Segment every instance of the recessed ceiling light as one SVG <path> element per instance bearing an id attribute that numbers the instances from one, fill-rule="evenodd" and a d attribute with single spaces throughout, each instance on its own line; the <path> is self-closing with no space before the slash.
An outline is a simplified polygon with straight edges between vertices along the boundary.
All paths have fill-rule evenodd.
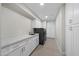
<path id="1" fill-rule="evenodd" d="M 45 16 L 46 20 L 48 17 L 49 16 Z"/>
<path id="2" fill-rule="evenodd" d="M 40 3 L 40 5 L 44 5 L 44 3 Z"/>

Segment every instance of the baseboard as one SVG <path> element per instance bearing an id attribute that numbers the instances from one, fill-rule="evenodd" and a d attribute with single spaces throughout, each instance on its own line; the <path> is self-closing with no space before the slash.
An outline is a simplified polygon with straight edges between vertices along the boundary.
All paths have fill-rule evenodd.
<path id="1" fill-rule="evenodd" d="M 65 52 L 62 52 L 62 56 L 66 56 Z"/>
<path id="2" fill-rule="evenodd" d="M 48 37 L 46 38 L 49 39 L 54 39 L 56 38 Z"/>

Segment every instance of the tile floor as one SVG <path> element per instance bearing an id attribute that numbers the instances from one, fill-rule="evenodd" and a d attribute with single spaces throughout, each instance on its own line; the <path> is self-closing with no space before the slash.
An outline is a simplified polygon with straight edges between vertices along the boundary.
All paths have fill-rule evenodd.
<path id="1" fill-rule="evenodd" d="M 43 46 L 41 45 L 40 44 L 32 54 L 31 56 L 60 56 L 60 54 L 57 46 L 56 41 L 55 39 L 47 39 L 44 45 Z"/>

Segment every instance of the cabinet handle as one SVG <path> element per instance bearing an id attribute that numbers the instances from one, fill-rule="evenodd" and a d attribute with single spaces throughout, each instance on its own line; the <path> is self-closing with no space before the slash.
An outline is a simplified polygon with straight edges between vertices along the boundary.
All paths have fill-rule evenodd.
<path id="1" fill-rule="evenodd" d="M 22 47 L 22 51 L 23 53 L 23 49 Z"/>
<path id="2" fill-rule="evenodd" d="M 72 27 L 69 27 L 69 30 L 72 31 Z"/>
<path id="3" fill-rule="evenodd" d="M 72 23 L 72 19 L 70 19 L 69 21 L 70 25 Z"/>
<path id="4" fill-rule="evenodd" d="M 22 50 L 23 53 L 25 51 L 25 47 L 23 47 Z"/>

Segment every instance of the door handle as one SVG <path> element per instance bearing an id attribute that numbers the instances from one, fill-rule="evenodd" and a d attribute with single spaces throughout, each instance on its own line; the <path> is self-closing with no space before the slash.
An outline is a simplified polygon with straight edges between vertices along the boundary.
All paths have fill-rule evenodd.
<path id="1" fill-rule="evenodd" d="M 72 27 L 69 27 L 69 30 L 72 31 Z"/>
<path id="2" fill-rule="evenodd" d="M 69 19 L 69 23 L 71 24 L 72 23 L 72 19 Z"/>
<path id="3" fill-rule="evenodd" d="M 25 47 L 23 47 L 22 50 L 23 53 L 25 51 Z"/>

